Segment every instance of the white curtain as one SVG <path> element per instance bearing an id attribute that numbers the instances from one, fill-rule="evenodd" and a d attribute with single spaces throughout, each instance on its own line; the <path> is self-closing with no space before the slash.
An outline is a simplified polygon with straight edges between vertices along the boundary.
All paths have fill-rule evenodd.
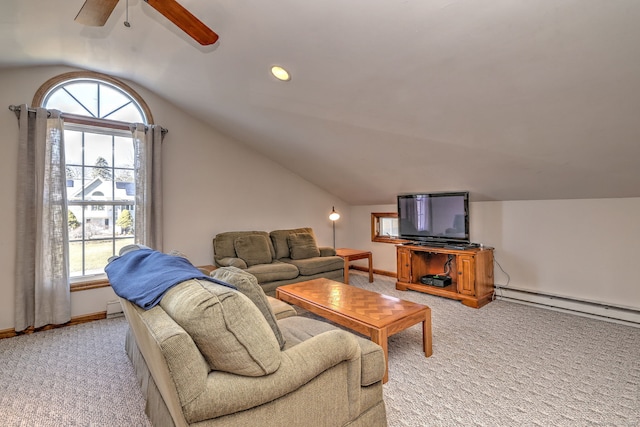
<path id="1" fill-rule="evenodd" d="M 151 125 L 135 124 L 132 131 L 135 149 L 135 177 L 136 189 L 135 242 L 148 246 L 159 251 L 163 251 L 162 220 L 162 182 L 161 178 L 162 158 L 162 142 L 163 136 L 162 127 L 157 125 Z"/>
<path id="2" fill-rule="evenodd" d="M 68 322 L 71 317 L 68 254 L 68 211 L 66 199 L 66 179 L 64 155 L 63 123 L 59 111 L 40 108 L 30 111 L 27 105 L 21 105 L 19 121 L 18 185 L 17 192 L 17 231 L 15 309 L 15 331 L 21 331 L 31 326 L 37 328 L 50 324 L 60 324 Z"/>

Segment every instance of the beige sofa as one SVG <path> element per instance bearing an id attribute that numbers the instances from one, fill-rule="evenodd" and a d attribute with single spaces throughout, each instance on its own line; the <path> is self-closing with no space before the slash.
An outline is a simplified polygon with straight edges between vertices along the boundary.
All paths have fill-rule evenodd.
<path id="1" fill-rule="evenodd" d="M 219 233 L 213 240 L 214 258 L 215 265 L 219 267 L 233 266 L 249 272 L 255 276 L 267 295 L 274 296 L 276 287 L 283 285 L 322 277 L 339 281 L 344 281 L 344 261 L 336 255 L 334 248 L 330 247 L 318 247 L 315 238 L 312 228 L 296 228 L 298 229 L 276 230 L 269 233 L 262 231 L 240 231 Z"/>
<path id="2" fill-rule="evenodd" d="M 145 310 L 124 299 L 120 299 L 130 326 L 126 339 L 126 347 L 146 400 L 146 412 L 154 426 L 356 426 L 387 426 L 386 415 L 382 392 L 382 379 L 385 367 L 383 349 L 370 341 L 320 321 L 300 316 L 287 304 L 266 296 L 252 275 L 233 267 L 216 269 L 211 275 L 235 286 L 237 290 L 204 280 L 191 279 L 172 287 L 155 307 Z"/>

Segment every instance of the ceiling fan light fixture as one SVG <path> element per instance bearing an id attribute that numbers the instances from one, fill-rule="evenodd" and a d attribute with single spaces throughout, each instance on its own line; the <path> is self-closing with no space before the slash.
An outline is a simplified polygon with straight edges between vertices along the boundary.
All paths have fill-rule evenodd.
<path id="1" fill-rule="evenodd" d="M 271 67 L 271 72 L 275 78 L 281 81 L 289 81 L 291 78 L 289 72 L 282 67 L 277 65 Z"/>

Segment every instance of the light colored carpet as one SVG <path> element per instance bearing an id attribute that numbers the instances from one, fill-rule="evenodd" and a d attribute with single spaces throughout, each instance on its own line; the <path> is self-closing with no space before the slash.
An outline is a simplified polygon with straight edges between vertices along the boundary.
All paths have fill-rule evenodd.
<path id="1" fill-rule="evenodd" d="M 125 317 L 119 317 L 0 340 L 0 426 L 141 426 L 151 426 L 144 412 L 144 401 L 128 358 L 124 350 L 124 337 L 127 326 Z"/>
<path id="2" fill-rule="evenodd" d="M 494 301 L 480 309 L 469 308 L 458 302 L 413 291 L 396 291 L 394 279 L 377 276 L 375 282 L 369 284 L 367 274 L 352 271 L 350 282 L 359 287 L 427 305 L 432 308 L 433 355 L 426 359 L 420 349 L 421 327 L 415 326 L 389 338 L 389 381 L 384 387 L 389 426 L 640 426 L 640 329 L 504 301 Z"/>
<path id="3" fill-rule="evenodd" d="M 429 305 L 433 312 L 433 356 L 426 359 L 421 351 L 421 328 L 417 325 L 389 338 L 390 380 L 383 388 L 390 427 L 426 426 L 640 426 L 640 329 L 497 300 L 479 310 L 471 309 L 457 302 L 412 291 L 396 292 L 393 279 L 378 276 L 371 285 L 363 273 L 351 272 L 351 281 L 353 285 Z M 144 412 L 144 403 L 124 349 L 125 319 L 115 318 L 13 338 L 0 340 L 0 421 L 5 426 L 150 426 Z"/>

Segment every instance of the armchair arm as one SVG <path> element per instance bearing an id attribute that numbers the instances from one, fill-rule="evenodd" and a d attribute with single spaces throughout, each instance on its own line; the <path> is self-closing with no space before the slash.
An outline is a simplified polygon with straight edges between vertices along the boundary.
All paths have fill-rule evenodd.
<path id="1" fill-rule="evenodd" d="M 215 261 L 216 265 L 220 267 L 236 267 L 242 269 L 247 269 L 248 267 L 246 263 L 243 259 L 234 257 L 226 257 L 222 258 L 216 258 Z"/>
<path id="2" fill-rule="evenodd" d="M 283 319 L 288 317 L 297 316 L 297 312 L 292 306 L 288 304 L 283 301 L 277 299 L 270 296 L 266 297 L 277 320 Z"/>
<path id="3" fill-rule="evenodd" d="M 334 248 L 332 247 L 319 247 L 321 257 L 330 256 L 335 256 L 336 254 L 336 252 Z"/>
<path id="4" fill-rule="evenodd" d="M 193 401 L 183 407 L 187 422 L 192 423 L 245 410 L 270 402 L 293 392 L 324 372 L 343 362 L 347 363 L 346 388 L 350 405 L 349 412 L 353 414 L 359 410 L 359 402 L 361 367 L 361 351 L 356 337 L 350 333 L 342 330 L 332 330 L 306 340 L 282 352 L 282 360 L 279 369 L 270 375 L 259 377 L 246 377 L 218 371 L 211 372 L 208 377 L 205 391 Z"/>

